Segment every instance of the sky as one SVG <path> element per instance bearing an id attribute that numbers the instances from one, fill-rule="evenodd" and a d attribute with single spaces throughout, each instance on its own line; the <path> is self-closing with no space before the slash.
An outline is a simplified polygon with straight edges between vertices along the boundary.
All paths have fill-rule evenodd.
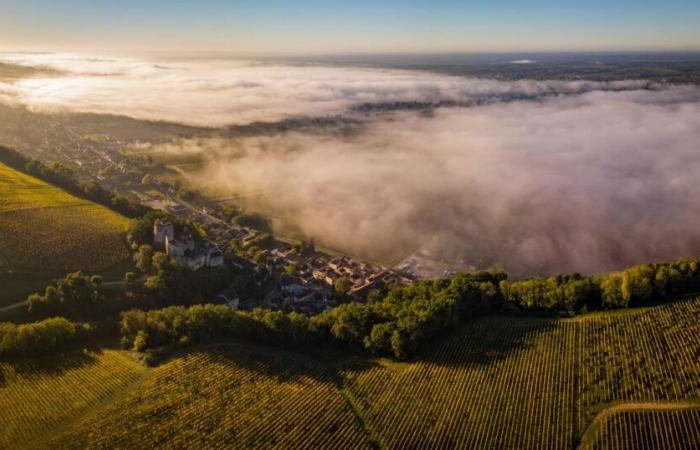
<path id="1" fill-rule="evenodd" d="M 244 54 L 420 53 L 453 52 L 700 50 L 700 3 L 696 0 L 531 0 L 469 1 L 447 0 L 295 0 L 244 0 L 238 1 L 204 0 L 1 0 L 0 5 L 0 51 L 128 51 L 225 52 Z"/>

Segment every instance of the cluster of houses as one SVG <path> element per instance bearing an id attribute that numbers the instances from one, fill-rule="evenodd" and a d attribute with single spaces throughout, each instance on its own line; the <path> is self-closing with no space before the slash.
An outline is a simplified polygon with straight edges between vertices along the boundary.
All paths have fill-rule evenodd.
<path id="1" fill-rule="evenodd" d="M 224 263 L 224 255 L 217 245 L 210 241 L 206 240 L 196 241 L 188 230 L 186 229 L 176 233 L 173 224 L 166 219 L 157 219 L 154 224 L 154 243 L 163 247 L 167 255 L 193 270 L 197 270 L 203 267 L 223 267 Z"/>
<path id="2" fill-rule="evenodd" d="M 347 257 L 333 257 L 312 248 L 302 252 L 288 244 L 276 241 L 270 249 L 260 250 L 266 257 L 268 266 L 283 272 L 276 285 L 263 299 L 241 301 L 235 290 L 220 294 L 221 299 L 234 308 L 244 308 L 262 306 L 314 314 L 337 305 L 334 293 L 336 282 L 342 278 L 348 280 L 349 289 L 347 293 L 355 301 L 364 302 L 372 289 L 384 286 L 388 288 L 412 283 L 416 280 L 410 273 L 388 269 L 370 263 L 354 260 Z M 224 265 L 224 254 L 214 242 L 206 240 L 195 240 L 187 229 L 178 232 L 168 219 L 157 219 L 153 225 L 154 243 L 161 246 L 170 257 L 193 270 L 197 270 L 203 267 L 220 267 Z M 219 244 L 224 245 L 235 239 L 243 246 L 257 244 L 264 234 L 254 229 L 219 222 L 210 224 L 210 230 Z M 263 267 L 229 252 L 226 256 L 228 263 L 239 269 L 259 272 Z"/>
<path id="3" fill-rule="evenodd" d="M 328 259 L 328 255 L 313 251 L 303 255 L 295 252 L 291 247 L 286 246 L 282 248 L 277 248 L 269 251 L 269 258 L 279 267 L 294 267 L 293 273 L 282 276 L 276 289 L 269 293 L 265 299 L 266 306 L 275 306 L 307 313 L 314 313 L 335 306 L 334 287 L 338 279 L 345 278 L 350 282 L 349 296 L 355 301 L 364 302 L 370 290 L 382 286 L 391 287 L 410 284 L 415 280 L 395 271 L 345 257 Z"/>

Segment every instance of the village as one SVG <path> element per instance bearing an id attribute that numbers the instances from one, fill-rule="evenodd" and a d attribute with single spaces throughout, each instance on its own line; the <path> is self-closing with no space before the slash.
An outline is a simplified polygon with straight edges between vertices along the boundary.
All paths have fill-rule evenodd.
<path id="1" fill-rule="evenodd" d="M 182 220 L 200 223 L 207 227 L 208 235 L 206 241 L 199 240 L 186 232 L 176 233 L 172 224 L 162 223 L 154 224 L 154 244 L 171 257 L 192 270 L 230 266 L 242 272 L 260 274 L 260 288 L 269 288 L 264 294 L 249 298 L 231 288 L 221 293 L 219 298 L 233 307 L 244 309 L 262 307 L 313 314 L 335 306 L 341 301 L 366 302 L 373 292 L 409 284 L 422 277 L 416 268 L 406 263 L 392 269 L 381 265 L 320 251 L 312 246 L 301 249 L 293 243 L 269 237 L 269 233 L 252 227 L 236 225 L 221 213 L 219 205 L 207 198 L 184 199 L 176 183 L 161 181 L 160 176 L 147 176 L 143 174 L 164 169 L 145 157 L 124 153 L 124 148 L 136 143 L 129 139 L 124 140 L 106 135 L 82 135 L 68 125 L 52 140 L 62 144 L 50 146 L 54 150 L 65 149 L 66 155 L 60 158 L 71 162 L 70 167 L 81 180 L 95 179 L 107 188 L 134 196 L 144 204 Z M 243 249 L 262 240 L 267 244 L 258 250 L 256 256 L 232 249 L 232 242 Z M 159 141 L 156 133 L 151 141 Z"/>
<path id="2" fill-rule="evenodd" d="M 394 287 L 412 284 L 418 278 L 413 272 L 393 270 L 374 263 L 356 260 L 346 256 L 334 256 L 318 250 L 312 245 L 291 244 L 272 238 L 269 233 L 245 226 L 236 225 L 216 216 L 216 212 L 203 207 L 199 207 L 173 197 L 162 210 L 178 218 L 207 224 L 208 238 L 196 240 L 188 230 L 176 231 L 172 223 L 166 219 L 159 219 L 154 223 L 153 236 L 154 244 L 161 247 L 169 256 L 192 270 L 223 267 L 226 263 L 240 271 L 264 275 L 258 284 L 270 287 L 260 298 L 244 298 L 232 287 L 219 294 L 219 298 L 234 308 L 249 309 L 261 307 L 312 314 L 337 306 L 340 301 L 368 302 L 373 291 L 381 292 Z M 258 249 L 254 258 L 233 248 L 250 248 L 251 244 L 265 242 L 264 248 Z"/>

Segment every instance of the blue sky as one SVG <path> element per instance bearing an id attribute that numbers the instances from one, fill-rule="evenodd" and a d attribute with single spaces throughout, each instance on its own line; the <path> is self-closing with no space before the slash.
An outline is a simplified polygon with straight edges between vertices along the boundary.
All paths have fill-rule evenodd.
<path id="1" fill-rule="evenodd" d="M 41 50 L 147 50 L 224 51 L 250 53 L 459 52 L 578 50 L 629 50 L 700 49 L 700 1 L 696 0 L 588 0 L 472 1 L 438 0 L 371 1 L 367 0 L 287 0 L 228 1 L 218 0 L 0 0 L 0 48 L 4 50 L 22 49 Z"/>

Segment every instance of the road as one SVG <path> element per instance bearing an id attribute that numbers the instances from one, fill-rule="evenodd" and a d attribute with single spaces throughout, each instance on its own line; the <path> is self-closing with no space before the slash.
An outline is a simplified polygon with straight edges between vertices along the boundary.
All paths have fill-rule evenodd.
<path id="1" fill-rule="evenodd" d="M 216 223 L 228 225 L 231 225 L 221 219 L 209 214 L 204 212 L 201 208 L 196 207 L 193 205 L 179 198 L 173 197 L 168 197 L 168 199 L 174 202 L 183 206 L 191 211 L 212 221 Z"/>
<path id="2" fill-rule="evenodd" d="M 22 301 L 8 306 L 2 307 L 0 309 L 0 313 L 6 312 L 9 311 L 20 308 L 21 307 L 26 306 L 26 301 Z"/>

